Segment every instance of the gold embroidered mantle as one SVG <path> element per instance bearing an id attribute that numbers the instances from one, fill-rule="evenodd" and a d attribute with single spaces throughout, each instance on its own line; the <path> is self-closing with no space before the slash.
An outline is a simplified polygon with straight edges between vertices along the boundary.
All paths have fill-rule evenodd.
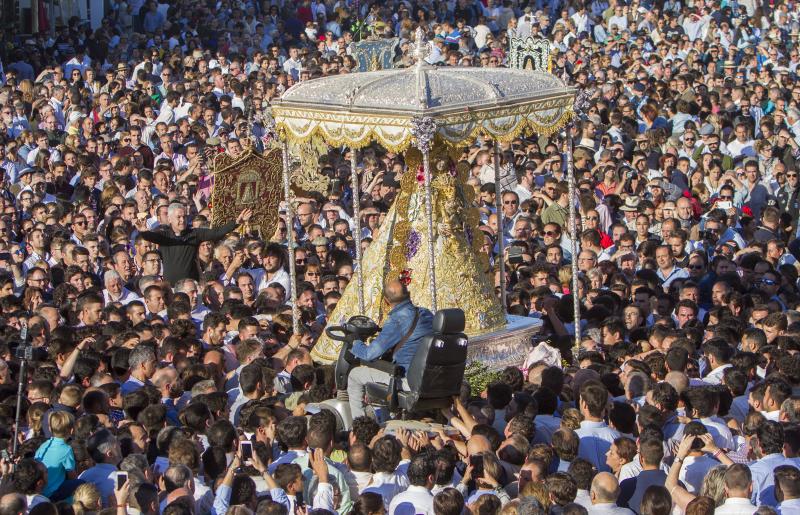
<path id="1" fill-rule="evenodd" d="M 465 184 L 469 166 L 454 166 L 442 148 L 435 150 L 431 160 L 433 177 L 432 184 L 435 226 L 433 235 L 436 260 L 437 305 L 439 309 L 460 307 L 466 314 L 466 333 L 472 336 L 492 331 L 505 325 L 505 319 L 488 273 L 488 256 L 480 253 L 484 234 L 478 230 L 479 216 L 472 204 L 474 190 Z M 383 302 L 383 287 L 387 278 L 397 277 L 404 268 L 411 271 L 410 291 L 415 305 L 430 308 L 432 304 L 429 285 L 427 242 L 429 237 L 424 207 L 424 189 L 416 176 L 421 157 L 418 151 L 411 150 L 406 155 L 408 170 L 401 179 L 401 188 L 377 236 L 367 249 L 362 259 L 364 269 L 365 315 L 381 324 L 387 313 L 387 307 Z M 358 313 L 357 288 L 356 281 L 351 281 L 330 318 L 330 324 L 340 324 Z M 313 359 L 320 362 L 330 362 L 336 359 L 340 348 L 339 343 L 322 335 L 312 351 Z"/>

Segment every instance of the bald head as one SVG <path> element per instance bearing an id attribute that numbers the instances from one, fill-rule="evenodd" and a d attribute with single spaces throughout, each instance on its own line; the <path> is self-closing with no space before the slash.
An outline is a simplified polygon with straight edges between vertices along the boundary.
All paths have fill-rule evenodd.
<path id="1" fill-rule="evenodd" d="M 613 475 L 607 472 L 599 472 L 592 481 L 590 495 L 591 493 L 592 504 L 615 503 L 620 493 L 618 479 Z"/>
<path id="2" fill-rule="evenodd" d="M 677 371 L 670 371 L 665 377 L 665 381 L 672 386 L 676 390 L 679 395 L 688 388 L 689 384 L 689 379 L 685 373 Z"/>
<path id="3" fill-rule="evenodd" d="M 27 501 L 26 497 L 17 493 L 9 493 L 0 497 L 0 515 L 24 515 L 27 511 Z"/>
<path id="4" fill-rule="evenodd" d="M 151 380 L 154 386 L 160 388 L 168 384 L 174 383 L 177 379 L 177 372 L 174 368 L 170 367 L 166 367 L 158 370 L 155 372 Z"/>
<path id="5" fill-rule="evenodd" d="M 467 442 L 467 451 L 470 456 L 475 455 L 481 452 L 493 452 L 490 441 L 483 435 L 472 435 Z"/>
<path id="6" fill-rule="evenodd" d="M 392 305 L 396 305 L 409 299 L 409 294 L 407 288 L 398 280 L 392 280 L 387 282 L 384 293 L 386 300 Z"/>

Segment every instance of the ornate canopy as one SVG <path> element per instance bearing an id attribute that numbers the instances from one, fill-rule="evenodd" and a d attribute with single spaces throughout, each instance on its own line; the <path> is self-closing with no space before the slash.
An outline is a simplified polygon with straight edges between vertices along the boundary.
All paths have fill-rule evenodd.
<path id="1" fill-rule="evenodd" d="M 332 146 L 346 145 L 358 149 L 376 141 L 390 151 L 403 152 L 413 141 L 412 120 L 416 118 L 432 118 L 437 126 L 436 138 L 451 147 L 472 144 L 477 136 L 484 136 L 501 141 L 507 141 L 529 132 L 550 134 L 562 128 L 572 115 L 575 90 L 556 77 L 545 72 L 505 68 L 480 68 L 440 67 L 428 65 L 423 58 L 427 48 L 418 33 L 417 46 L 418 65 L 408 68 L 333 76 L 301 82 L 292 87 L 273 103 L 272 112 L 277 128 L 291 141 L 304 141 L 316 135 Z"/>

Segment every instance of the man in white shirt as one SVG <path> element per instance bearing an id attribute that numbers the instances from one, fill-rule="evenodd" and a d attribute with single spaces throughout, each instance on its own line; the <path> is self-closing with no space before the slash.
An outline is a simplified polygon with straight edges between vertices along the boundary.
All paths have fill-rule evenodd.
<path id="1" fill-rule="evenodd" d="M 711 370 L 704 379 L 705 384 L 718 385 L 722 383 L 723 374 L 726 369 L 732 367 L 729 361 L 733 353 L 733 349 L 723 339 L 713 339 L 706 342 L 703 346 L 703 353 L 707 360 Z"/>
<path id="2" fill-rule="evenodd" d="M 257 291 L 260 292 L 267 288 L 271 283 L 278 283 L 285 289 L 287 300 L 290 294 L 289 276 L 283 265 L 283 257 L 280 244 L 270 243 L 263 249 L 261 257 L 261 264 L 264 268 L 248 269 L 246 270 L 253 278 L 257 286 Z"/>
<path id="3" fill-rule="evenodd" d="M 616 503 L 620 493 L 619 484 L 616 477 L 607 472 L 601 472 L 596 475 L 591 484 L 590 497 L 591 495 L 592 506 L 589 512 L 594 515 L 634 515 L 634 512 L 627 508 L 618 507 Z"/>
<path id="4" fill-rule="evenodd" d="M 727 469 L 724 475 L 724 483 L 726 498 L 725 502 L 715 510 L 714 515 L 752 515 L 756 508 L 756 506 L 750 502 L 750 496 L 753 490 L 752 477 L 750 471 L 746 465 L 738 464 L 734 464 Z"/>
<path id="5" fill-rule="evenodd" d="M 773 379 L 771 378 L 767 380 L 767 384 L 762 403 L 762 409 L 761 413 L 769 420 L 777 422 L 780 421 L 780 410 L 784 401 L 790 397 L 792 393 L 792 389 L 790 385 L 781 379 Z"/>
<path id="6" fill-rule="evenodd" d="M 125 306 L 135 300 L 141 300 L 138 295 L 124 287 L 121 276 L 115 270 L 107 270 L 104 275 L 104 280 L 105 288 L 103 291 L 104 301 L 104 305 L 117 302 Z"/>
<path id="7" fill-rule="evenodd" d="M 736 125 L 734 130 L 735 136 L 735 140 L 728 143 L 727 147 L 732 159 L 741 156 L 756 157 L 755 145 L 753 140 L 749 138 L 749 130 L 744 122 Z"/>
<path id="8" fill-rule="evenodd" d="M 684 484 L 687 490 L 691 493 L 699 495 L 703 480 L 711 469 L 721 463 L 698 449 L 694 449 L 682 460 L 679 478 Z M 700 441 L 700 436 L 710 433 L 699 421 L 692 421 L 684 427 L 684 437 L 696 436 L 695 441 Z"/>
<path id="9" fill-rule="evenodd" d="M 621 33 L 628 28 L 628 20 L 627 16 L 622 9 L 627 9 L 627 7 L 623 8 L 622 4 L 614 7 L 614 15 L 609 18 L 608 23 L 608 27 L 617 26 Z"/>
<path id="10" fill-rule="evenodd" d="M 580 411 L 584 419 L 576 432 L 580 439 L 578 456 L 589 461 L 600 471 L 609 472 L 610 468 L 606 462 L 606 455 L 612 444 L 621 434 L 607 425 L 604 420 L 606 409 L 608 405 L 608 390 L 603 384 L 595 380 L 589 380 L 580 387 Z"/>
<path id="11" fill-rule="evenodd" d="M 296 47 L 290 47 L 289 52 L 289 59 L 286 60 L 283 65 L 283 68 L 286 73 L 291 75 L 295 82 L 299 80 L 299 74 L 302 67 L 302 63 L 299 57 L 299 49 Z"/>
<path id="12" fill-rule="evenodd" d="M 717 414 L 719 407 L 719 394 L 707 386 L 700 386 L 696 387 L 692 387 L 685 391 L 688 403 L 686 409 L 686 415 L 700 422 L 712 436 L 716 445 L 722 449 L 735 449 L 736 447 L 730 430 L 724 420 L 718 417 Z"/>
<path id="13" fill-rule="evenodd" d="M 518 195 L 520 204 L 524 202 L 532 197 L 535 178 L 534 177 L 535 164 L 531 163 L 525 165 L 524 169 L 517 173 L 517 185 L 513 191 Z"/>
<path id="14" fill-rule="evenodd" d="M 393 436 L 388 435 L 379 439 L 373 446 L 373 474 L 371 484 L 361 492 L 372 492 L 377 493 L 383 497 L 385 506 L 389 507 L 393 498 L 406 490 L 409 485 L 409 478 L 399 470 L 401 458 L 402 444 Z"/>
<path id="15" fill-rule="evenodd" d="M 426 453 L 420 453 L 413 457 L 407 469 L 407 474 L 410 485 L 406 490 L 393 498 L 389 506 L 389 515 L 426 515 L 433 514 L 433 497 L 431 490 L 435 482 L 434 477 L 436 470 L 435 461 Z"/>
<path id="16" fill-rule="evenodd" d="M 778 467 L 774 470 L 775 488 L 775 494 L 776 498 L 779 502 L 777 509 L 779 515 L 788 515 L 800 513 L 800 469 L 794 466 L 788 466 L 784 465 Z"/>

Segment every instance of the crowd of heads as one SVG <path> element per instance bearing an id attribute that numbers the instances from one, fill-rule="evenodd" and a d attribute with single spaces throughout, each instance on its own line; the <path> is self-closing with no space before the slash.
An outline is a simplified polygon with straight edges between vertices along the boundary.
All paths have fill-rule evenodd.
<path id="1" fill-rule="evenodd" d="M 276 515 L 306 511 L 376 515 L 384 512 L 491 515 L 574 514 L 628 508 L 640 514 L 709 514 L 737 503 L 763 512 L 800 510 L 800 353 L 799 227 L 800 99 L 797 2 L 674 0 L 351 2 L 212 2 L 111 0 L 99 16 L 67 1 L 35 16 L 39 32 L 2 49 L 0 120 L 0 443 L 12 456 L 2 458 L 0 514 L 98 513 Z M 298 82 L 360 71 L 350 43 L 365 38 L 400 38 L 393 67 L 409 67 L 417 27 L 427 36 L 429 66 L 507 67 L 511 38 L 542 37 L 552 41 L 550 72 L 577 89 L 574 123 L 552 137 L 526 133 L 508 141 L 476 140 L 455 160 L 469 169 L 466 187 L 474 187 L 489 281 L 506 292 L 507 314 L 538 319 L 542 325 L 530 359 L 496 373 L 480 393 L 466 387 L 449 410 L 404 415 L 446 424 L 420 432 L 383 428 L 370 417 L 358 417 L 349 432 L 319 403 L 337 397 L 333 369 L 313 362 L 310 354 L 356 269 L 353 200 L 359 201 L 362 251 L 379 235 L 407 168 L 403 155 L 374 146 L 358 150 L 331 148 L 311 162 L 330 188 L 298 197 L 293 221 L 279 220 L 274 234 L 210 229 L 214 164 L 222 153 L 235 160 L 248 148 L 264 150 L 274 138 L 263 114 L 272 101 Z M 193 235 L 191 254 L 180 255 L 162 235 Z M 287 230 L 295 232 L 295 277 L 289 278 Z M 292 320 L 292 286 L 300 321 Z M 358 192 L 350 188 L 352 173 L 359 174 Z M 575 338 L 574 296 L 580 305 Z M 18 382 L 23 393 L 16 425 Z M 572 233 L 571 201 L 578 215 Z"/>

